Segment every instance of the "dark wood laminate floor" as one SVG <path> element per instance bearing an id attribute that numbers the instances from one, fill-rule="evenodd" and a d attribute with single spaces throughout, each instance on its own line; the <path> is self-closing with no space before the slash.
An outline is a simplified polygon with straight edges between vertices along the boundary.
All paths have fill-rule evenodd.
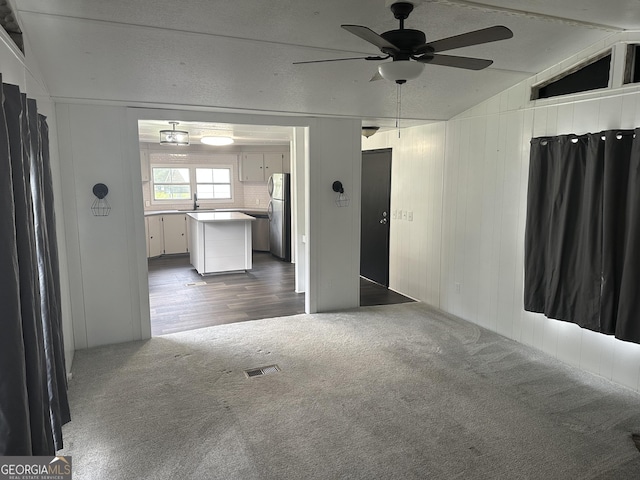
<path id="1" fill-rule="evenodd" d="M 149 287 L 152 336 L 161 335 L 228 323 L 304 313 L 304 294 L 294 293 L 295 265 L 278 260 L 269 253 L 253 251 L 253 268 L 249 272 L 218 275 L 200 276 L 190 264 L 188 255 L 164 256 L 149 260 Z M 361 305 L 375 305 L 410 302 L 411 299 L 365 279 L 361 279 Z"/>

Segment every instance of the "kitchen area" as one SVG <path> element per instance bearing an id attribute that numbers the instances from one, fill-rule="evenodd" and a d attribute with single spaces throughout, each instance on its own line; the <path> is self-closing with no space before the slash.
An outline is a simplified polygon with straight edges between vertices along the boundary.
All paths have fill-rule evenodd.
<path id="1" fill-rule="evenodd" d="M 294 266 L 291 262 L 291 218 L 289 177 L 292 128 L 286 127 L 239 126 L 187 122 L 139 121 L 140 159 L 145 220 L 146 246 L 149 270 L 150 311 L 153 336 L 205 326 L 304 311 L 304 294 L 294 293 Z"/>

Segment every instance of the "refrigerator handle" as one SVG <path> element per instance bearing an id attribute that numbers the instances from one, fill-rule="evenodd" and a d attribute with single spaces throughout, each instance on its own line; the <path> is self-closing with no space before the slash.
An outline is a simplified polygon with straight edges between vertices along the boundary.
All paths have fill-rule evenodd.
<path id="1" fill-rule="evenodd" d="M 273 214 L 273 204 L 271 200 L 270 200 L 268 205 L 267 212 L 269 220 L 270 221 L 272 220 Z"/>
<path id="2" fill-rule="evenodd" d="M 268 180 L 268 192 L 270 197 L 272 197 L 273 193 L 274 187 L 273 177 L 271 175 Z"/>

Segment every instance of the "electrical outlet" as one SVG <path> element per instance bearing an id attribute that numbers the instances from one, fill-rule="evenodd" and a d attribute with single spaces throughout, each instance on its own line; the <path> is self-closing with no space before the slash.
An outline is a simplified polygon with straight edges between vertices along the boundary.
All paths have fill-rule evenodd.
<path id="1" fill-rule="evenodd" d="M 392 216 L 393 219 L 397 219 L 397 212 L 398 214 L 397 210 L 394 210 Z"/>
<path id="2" fill-rule="evenodd" d="M 411 222 L 413 221 L 413 212 L 411 211 L 409 212 L 408 213 L 408 221 Z"/>
<path id="3" fill-rule="evenodd" d="M 145 206 L 149 207 L 151 204 L 149 200 L 145 201 Z"/>
<path id="4" fill-rule="evenodd" d="M 260 205 L 260 199 L 258 198 L 256 198 L 256 205 Z"/>
<path id="5" fill-rule="evenodd" d="M 458 294 L 462 293 L 461 292 L 461 284 L 457 282 L 455 284 L 455 292 Z"/>
<path id="6" fill-rule="evenodd" d="M 407 220 L 407 211 L 403 211 L 402 215 L 402 219 L 405 220 Z"/>

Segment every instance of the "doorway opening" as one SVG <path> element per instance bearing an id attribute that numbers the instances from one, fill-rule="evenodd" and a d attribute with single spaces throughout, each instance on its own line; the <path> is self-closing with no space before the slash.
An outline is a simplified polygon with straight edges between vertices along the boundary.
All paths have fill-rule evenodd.
<path id="1" fill-rule="evenodd" d="M 360 285 L 361 297 L 361 306 L 412 302 L 412 299 L 389 289 L 390 230 L 391 180 L 392 148 L 362 151 L 361 215 Z"/>
<path id="2" fill-rule="evenodd" d="M 267 185 L 271 176 L 290 174 L 293 151 L 294 127 L 182 121 L 176 125 L 179 130 L 188 133 L 188 145 L 160 145 L 159 134 L 170 123 L 165 120 L 138 120 L 138 137 L 140 153 L 147 250 L 150 318 L 152 336 L 235 322 L 305 313 L 305 293 L 296 293 L 295 277 L 296 265 L 289 260 L 297 258 L 287 251 L 286 257 L 278 258 L 270 253 L 271 221 L 268 216 L 272 197 Z M 219 273 L 200 275 L 192 263 L 193 244 L 188 226 L 193 214 L 203 214 L 235 211 L 252 217 L 251 242 L 246 243 L 252 268 L 237 270 L 224 267 Z M 224 137 L 234 140 L 229 146 L 211 145 L 208 139 Z M 216 256 L 225 257 L 224 253 L 216 251 Z"/>

